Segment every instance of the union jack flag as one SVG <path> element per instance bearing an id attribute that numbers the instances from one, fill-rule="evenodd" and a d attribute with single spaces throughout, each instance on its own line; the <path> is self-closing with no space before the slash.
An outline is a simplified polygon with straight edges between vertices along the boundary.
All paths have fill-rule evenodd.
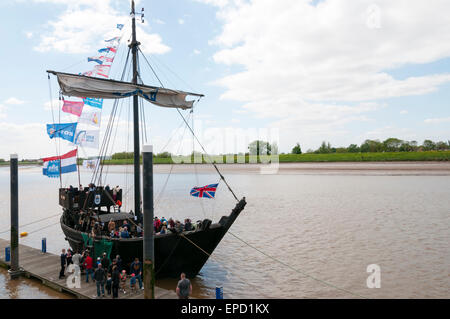
<path id="1" fill-rule="evenodd" d="M 191 196 L 203 198 L 203 197 L 208 198 L 213 198 L 215 197 L 215 193 L 218 186 L 218 184 L 212 184 L 202 187 L 195 187 L 191 189 L 190 194 Z"/>

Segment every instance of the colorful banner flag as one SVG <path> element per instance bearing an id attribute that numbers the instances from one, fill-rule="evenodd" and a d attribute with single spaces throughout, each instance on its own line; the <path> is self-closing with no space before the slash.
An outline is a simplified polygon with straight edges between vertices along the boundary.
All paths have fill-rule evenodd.
<path id="1" fill-rule="evenodd" d="M 110 71 L 111 65 L 96 65 L 95 64 L 94 69 L 95 74 L 103 77 L 107 78 L 109 77 L 109 73 Z"/>
<path id="2" fill-rule="evenodd" d="M 47 176 L 51 178 L 56 178 L 60 176 L 60 173 L 63 174 L 69 173 L 77 171 L 77 162 L 76 158 L 77 154 L 77 149 L 69 152 L 61 156 L 50 157 L 48 158 L 43 158 L 43 175 Z"/>
<path id="3" fill-rule="evenodd" d="M 63 100 L 64 103 L 63 104 L 62 111 L 68 113 L 78 116 L 79 116 L 82 114 L 84 103 L 83 101 L 71 101 Z"/>
<path id="4" fill-rule="evenodd" d="M 97 168 L 100 162 L 100 159 L 96 158 L 98 159 L 84 160 L 83 163 L 83 167 L 87 169 L 93 170 Z"/>
<path id="5" fill-rule="evenodd" d="M 61 124 L 47 124 L 47 132 L 50 138 L 50 139 L 57 138 L 61 138 L 70 142 L 73 142 L 77 125 L 77 123 L 63 123 Z"/>
<path id="6" fill-rule="evenodd" d="M 116 53 L 117 51 L 117 47 L 113 46 L 115 47 L 109 47 L 103 48 L 97 51 L 101 53 L 103 52 L 107 52 L 105 53 L 111 52 Z"/>
<path id="7" fill-rule="evenodd" d="M 215 197 L 215 193 L 218 186 L 218 184 L 212 184 L 202 187 L 195 187 L 191 189 L 190 194 L 192 196 L 202 198 L 213 198 Z"/>
<path id="8" fill-rule="evenodd" d="M 120 37 L 116 36 L 118 37 L 111 38 L 113 39 L 105 40 L 105 42 L 109 42 L 118 41 L 119 42 L 120 41 Z"/>
<path id="9" fill-rule="evenodd" d="M 98 56 L 100 57 L 88 57 L 88 62 L 92 62 L 90 61 L 96 62 L 101 65 L 106 62 L 108 63 L 112 63 L 114 61 L 114 57 Z"/>
<path id="10" fill-rule="evenodd" d="M 87 105 L 98 108 L 102 109 L 103 101 L 103 99 L 93 98 L 83 98 L 84 104 Z"/>
<path id="11" fill-rule="evenodd" d="M 89 71 L 82 73 L 83 74 L 79 73 L 84 76 L 88 76 L 93 77 L 95 75 L 93 71 Z"/>
<path id="12" fill-rule="evenodd" d="M 102 63 L 103 65 L 103 61 L 96 57 L 89 57 L 87 58 L 88 62 L 96 62 L 101 65 Z"/>
<path id="13" fill-rule="evenodd" d="M 83 147 L 99 149 L 99 130 L 80 130 L 76 132 L 75 138 L 73 143 L 76 145 Z"/>
<path id="14" fill-rule="evenodd" d="M 87 111 L 83 112 L 79 118 L 78 123 L 82 123 L 92 125 L 98 127 L 100 127 L 101 112 L 100 111 L 86 112 Z"/>

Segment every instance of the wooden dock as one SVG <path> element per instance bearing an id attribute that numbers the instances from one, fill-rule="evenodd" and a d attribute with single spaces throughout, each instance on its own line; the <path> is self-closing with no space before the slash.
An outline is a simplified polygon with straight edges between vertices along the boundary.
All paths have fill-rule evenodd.
<path id="1" fill-rule="evenodd" d="M 97 290 L 95 284 L 91 279 L 89 283 L 85 283 L 85 276 L 82 274 L 81 283 L 81 288 L 69 288 L 66 283 L 66 279 L 59 279 L 60 265 L 60 256 L 49 253 L 43 253 L 38 249 L 33 248 L 19 244 L 19 265 L 23 270 L 26 277 L 40 280 L 45 285 L 60 292 L 68 293 L 78 298 L 85 299 L 93 299 L 97 298 Z M 155 287 L 155 295 L 156 299 L 177 299 L 176 292 L 157 287 Z M 136 293 L 130 294 L 129 281 L 127 279 L 127 293 L 119 292 L 119 299 L 143 299 L 143 291 L 138 288 Z M 5 248 L 9 245 L 9 241 L 0 238 L 0 266 L 9 267 L 9 262 L 5 262 Z M 104 299 L 112 299 L 112 297 L 105 294 Z"/>

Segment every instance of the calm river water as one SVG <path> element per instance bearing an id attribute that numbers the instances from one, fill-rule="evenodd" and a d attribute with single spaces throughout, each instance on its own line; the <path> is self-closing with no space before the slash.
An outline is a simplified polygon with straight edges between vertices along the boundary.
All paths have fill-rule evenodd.
<path id="1" fill-rule="evenodd" d="M 239 197 L 246 196 L 248 204 L 229 232 L 243 240 L 227 234 L 193 283 L 195 298 L 214 298 L 216 285 L 223 286 L 225 298 L 355 298 L 349 292 L 370 298 L 450 298 L 450 165 L 445 163 L 352 164 L 283 164 L 277 175 L 260 174 L 254 166 L 228 166 L 224 169 L 227 180 Z M 155 215 L 183 219 L 188 217 L 194 220 L 209 218 L 216 222 L 234 207 L 235 201 L 224 185 L 220 184 L 215 200 L 193 198 L 189 196 L 190 187 L 218 182 L 217 176 L 211 168 L 184 166 L 176 167 L 168 179 L 169 166 L 157 166 L 155 170 Z M 40 221 L 19 229 L 31 234 L 19 240 L 23 244 L 40 248 L 42 236 L 47 238 L 47 249 L 54 254 L 68 247 L 58 222 L 58 195 L 59 179 L 49 179 L 42 176 L 40 167 L 22 167 L 20 171 L 20 225 Z M 33 282 L 23 280 L 10 284 L 4 272 L 0 272 L 0 298 L 59 298 L 63 296 L 44 289 Z M 9 167 L 1 167 L 0 172 L 0 196 L 1 238 L 8 238 L 9 216 Z M 110 186 L 119 185 L 125 189 L 132 189 L 132 168 L 125 166 L 110 166 L 104 173 Z M 369 289 L 366 282 L 369 275 L 366 268 L 372 264 L 379 265 L 381 272 L 381 287 Z M 63 177 L 63 185 L 78 185 L 77 173 Z M 156 285 L 169 289 L 175 289 L 176 280 L 159 280 Z M 90 172 L 81 170 L 82 185 L 87 185 L 90 180 Z M 132 196 L 123 201 L 131 209 Z M 266 256 L 274 256 L 280 263 Z"/>

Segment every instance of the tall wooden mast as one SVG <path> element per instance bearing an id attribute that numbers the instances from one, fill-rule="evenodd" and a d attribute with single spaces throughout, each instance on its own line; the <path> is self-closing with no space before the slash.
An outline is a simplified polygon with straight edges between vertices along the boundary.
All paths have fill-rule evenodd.
<path id="1" fill-rule="evenodd" d="M 139 125 L 139 111 L 138 96 L 134 94 L 133 99 L 133 124 L 134 146 L 134 203 L 135 213 L 137 217 L 140 223 L 142 218 L 141 209 L 141 202 L 140 179 L 140 148 Z M 138 74 L 137 55 L 138 47 L 140 44 L 136 39 L 135 5 L 134 0 L 132 0 L 131 5 L 132 29 L 132 40 L 129 46 L 132 51 L 133 75 L 132 83 L 137 84 L 138 82 Z"/>

